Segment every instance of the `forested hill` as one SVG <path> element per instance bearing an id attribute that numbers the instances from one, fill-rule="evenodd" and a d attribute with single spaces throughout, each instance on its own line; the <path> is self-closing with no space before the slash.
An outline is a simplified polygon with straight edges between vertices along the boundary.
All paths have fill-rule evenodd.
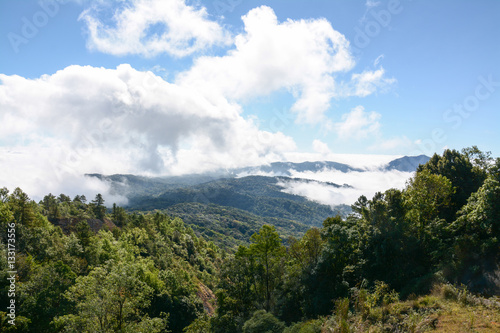
<path id="1" fill-rule="evenodd" d="M 353 215 L 327 217 L 319 228 L 311 227 L 300 237 L 281 237 L 276 227 L 270 225 L 252 226 L 260 229 L 232 253 L 199 236 L 178 217 L 172 217 L 162 212 L 131 212 L 115 205 L 109 212 L 105 207 L 105 198 L 98 194 L 90 203 L 84 196 L 48 195 L 37 203 L 19 188 L 10 193 L 7 189 L 0 189 L 0 300 L 4 305 L 10 302 L 11 283 L 8 261 L 15 262 L 15 328 L 7 323 L 13 314 L 0 309 L 0 329 L 6 332 L 111 332 L 240 333 L 263 332 L 284 333 L 307 332 L 418 332 L 422 331 L 453 332 L 465 329 L 471 331 L 498 332 L 500 328 L 500 160 L 473 147 L 461 151 L 447 150 L 420 166 L 403 190 L 391 189 L 369 198 L 362 196 L 352 205 Z M 199 209 L 211 210 L 212 204 L 191 204 L 186 206 L 171 205 L 172 213 L 181 214 Z M 15 233 L 15 261 L 6 249 Z M 70 222 L 64 232 L 56 225 L 62 220 Z M 210 218 L 223 220 L 216 209 Z M 237 210 L 235 217 L 247 214 Z M 238 237 L 249 234 L 242 229 Z"/>
<path id="2" fill-rule="evenodd" d="M 116 175 L 106 176 L 98 174 L 87 175 L 110 182 L 114 193 L 126 196 L 129 200 L 126 209 L 146 211 L 144 210 L 166 209 L 173 214 L 182 218 L 199 233 L 221 244 L 236 244 L 244 240 L 246 233 L 256 231 L 254 226 L 264 224 L 263 220 L 276 226 L 282 235 L 301 236 L 305 229 L 304 225 L 319 227 L 327 217 L 339 214 L 345 218 L 351 211 L 350 206 L 333 203 L 327 205 L 318 203 L 301 196 L 284 193 L 286 183 L 314 183 L 322 186 L 323 190 L 341 190 L 350 188 L 349 184 L 338 184 L 307 179 L 300 179 L 289 177 L 298 172 L 318 172 L 335 170 L 343 173 L 352 172 L 363 172 L 367 170 L 332 161 L 301 162 L 277 162 L 261 166 L 227 170 L 209 173 L 169 177 L 145 177 L 130 175 Z M 419 164 L 427 162 L 429 157 L 422 155 L 395 159 L 386 165 L 382 165 L 378 170 L 385 171 L 396 170 L 408 172 L 415 171 Z M 233 229 L 222 228 L 213 217 L 216 216 L 228 222 L 227 226 L 232 225 Z M 191 214 L 182 207 L 196 207 L 196 213 Z M 268 176 L 260 176 L 256 174 L 265 174 Z"/>
<path id="3" fill-rule="evenodd" d="M 282 218 L 313 226 L 320 226 L 323 220 L 329 216 L 340 214 L 346 215 L 350 211 L 348 206 L 331 207 L 308 200 L 304 197 L 283 192 L 283 187 L 281 183 L 294 180 L 293 178 L 281 177 L 247 176 L 249 177 L 221 179 L 193 186 L 169 190 L 156 197 L 144 196 L 130 199 L 129 207 L 133 209 L 144 210 L 163 209 L 181 203 L 202 203 L 237 208 L 263 217 L 276 218 Z M 339 188 L 343 186 L 331 183 L 322 183 L 333 188 Z M 310 180 L 302 180 L 308 182 L 315 182 Z"/>

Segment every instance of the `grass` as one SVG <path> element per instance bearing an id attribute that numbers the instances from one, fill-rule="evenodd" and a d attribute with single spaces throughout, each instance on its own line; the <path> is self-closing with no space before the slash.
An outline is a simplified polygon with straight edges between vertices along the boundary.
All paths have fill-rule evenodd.
<path id="1" fill-rule="evenodd" d="M 500 332 L 500 300 L 495 297 L 488 299 L 472 295 L 464 288 L 459 288 L 446 284 L 437 286 L 430 295 L 422 296 L 411 300 L 401 301 L 395 300 L 388 304 L 379 304 L 375 306 L 369 306 L 360 311 L 359 307 L 353 306 L 352 311 L 346 316 L 345 307 L 339 308 L 341 315 L 335 313 L 324 322 L 322 331 L 331 333 L 342 332 L 467 332 Z M 351 299 L 353 305 L 359 304 L 358 299 Z M 359 292 L 355 295 L 363 294 Z"/>

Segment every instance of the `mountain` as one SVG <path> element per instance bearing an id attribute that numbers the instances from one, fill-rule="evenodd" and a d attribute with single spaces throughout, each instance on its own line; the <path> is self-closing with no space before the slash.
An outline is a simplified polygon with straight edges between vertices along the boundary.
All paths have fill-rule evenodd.
<path id="1" fill-rule="evenodd" d="M 202 174 L 193 174 L 178 176 L 156 177 L 148 177 L 125 174 L 119 174 L 107 176 L 99 174 L 88 174 L 85 176 L 94 177 L 109 182 L 114 193 L 120 194 L 130 198 L 149 196 L 156 197 L 166 191 L 194 186 L 216 180 L 236 178 L 240 176 L 262 175 L 273 176 L 282 176 L 289 177 L 298 172 L 318 172 L 326 170 L 336 170 L 345 173 L 354 171 L 363 173 L 366 169 L 356 168 L 346 164 L 329 161 L 316 161 L 314 162 L 303 162 L 299 163 L 289 162 L 275 162 L 268 165 L 221 170 Z M 406 156 L 396 159 L 381 167 L 380 171 L 389 171 L 396 170 L 404 172 L 414 172 L 419 164 L 425 164 L 430 158 L 424 155 L 418 156 Z M 345 184 L 342 186 L 349 186 Z"/>
<path id="2" fill-rule="evenodd" d="M 148 196 L 156 197 L 166 191 L 169 190 L 192 186 L 218 179 L 223 178 L 223 175 L 219 174 L 196 174 L 179 176 L 159 177 L 149 177 L 126 174 L 118 174 L 106 176 L 99 174 L 87 174 L 84 176 L 97 178 L 110 184 L 113 193 L 119 194 L 129 198 Z"/>
<path id="3" fill-rule="evenodd" d="M 340 185 L 332 182 L 320 182 L 315 180 L 290 177 L 295 174 L 306 172 L 318 172 L 335 170 L 343 173 L 367 171 L 346 164 L 330 161 L 299 162 L 277 162 L 266 165 L 217 171 L 208 173 L 165 177 L 149 177 L 121 174 L 106 176 L 99 174 L 87 174 L 88 177 L 94 177 L 107 182 L 111 185 L 111 192 L 128 197 L 127 210 L 163 210 L 170 215 L 180 217 L 198 233 L 217 242 L 220 246 L 228 247 L 240 244 L 266 223 L 275 225 L 282 236 L 299 236 L 311 226 L 320 226 L 326 218 L 339 214 L 345 217 L 352 211 L 349 205 L 330 206 L 309 200 L 305 197 L 284 192 L 286 185 L 292 183 L 317 184 L 319 189 L 334 192 L 353 188 L 347 184 Z M 426 163 L 430 158 L 424 155 L 398 158 L 379 168 L 379 171 L 388 172 L 396 170 L 403 172 L 414 172 L 419 164 Z"/>
<path id="4" fill-rule="evenodd" d="M 353 171 L 364 171 L 361 169 L 352 167 L 346 164 L 328 161 L 317 161 L 313 162 L 303 162 L 299 163 L 289 162 L 275 162 L 268 165 L 264 165 L 256 167 L 249 167 L 237 169 L 232 172 L 239 174 L 243 173 L 254 174 L 264 173 L 285 176 L 292 176 L 292 171 L 301 172 L 318 172 L 326 169 L 331 170 L 337 170 L 345 173 Z"/>
<path id="5" fill-rule="evenodd" d="M 320 226 L 327 217 L 338 214 L 345 215 L 350 212 L 349 206 L 343 205 L 334 208 L 330 206 L 317 203 L 309 200 L 304 197 L 283 192 L 283 182 L 290 181 L 297 181 L 298 179 L 286 177 L 249 176 L 240 178 L 225 178 L 187 187 L 170 189 L 155 197 L 147 196 L 132 197 L 129 202 L 129 209 L 142 210 L 164 209 L 182 203 L 200 203 L 237 208 L 265 218 L 281 218 L 313 226 Z M 305 180 L 309 182 L 317 182 L 329 187 L 338 188 L 347 187 L 347 185 L 339 185 L 331 183 L 325 183 L 309 180 Z"/>
<path id="6" fill-rule="evenodd" d="M 396 159 L 392 161 L 386 166 L 382 169 L 386 171 L 396 170 L 404 172 L 414 172 L 420 164 L 426 164 L 431 158 L 423 154 L 418 156 L 405 156 L 401 158 Z"/>

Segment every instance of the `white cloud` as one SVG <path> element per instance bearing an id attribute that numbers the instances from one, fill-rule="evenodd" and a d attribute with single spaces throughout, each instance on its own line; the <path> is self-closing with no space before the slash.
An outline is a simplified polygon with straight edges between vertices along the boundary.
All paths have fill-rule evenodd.
<path id="1" fill-rule="evenodd" d="M 321 154 L 325 155 L 331 153 L 330 149 L 329 149 L 328 145 L 320 140 L 315 139 L 313 142 L 312 147 L 313 145 L 313 150 L 318 153 Z"/>
<path id="2" fill-rule="evenodd" d="M 111 15 L 104 2 L 94 2 L 92 7 L 84 11 L 79 18 L 86 23 L 89 35 L 88 48 L 115 55 L 137 54 L 148 57 L 164 53 L 179 57 L 186 56 L 214 45 L 228 44 L 230 40 L 228 33 L 216 22 L 209 20 L 206 8 L 202 7 L 198 8 L 186 4 L 184 0 L 129 0 L 119 2 L 120 8 Z M 109 25 L 104 22 L 111 20 L 113 24 Z"/>
<path id="3" fill-rule="evenodd" d="M 119 65 L 117 69 L 71 66 L 54 74 L 31 80 L 16 76 L 0 75 L 0 146 L 9 147 L 9 154 L 0 161 L 0 169 L 10 171 L 0 174 L 0 184 L 8 183 L 25 188 L 39 188 L 38 195 L 59 191 L 65 183 L 77 184 L 84 173 L 117 173 L 156 174 L 201 172 L 220 167 L 237 167 L 281 159 L 281 153 L 296 149 L 293 139 L 279 132 L 273 133 L 261 131 L 253 122 L 240 117 L 240 107 L 223 99 L 212 101 L 187 88 L 168 83 L 150 72 L 139 72 L 127 65 Z M 78 188 L 89 189 L 84 183 Z M 17 168 L 15 161 L 23 165 Z"/>
<path id="4" fill-rule="evenodd" d="M 339 137 L 344 140 L 351 139 L 355 139 L 357 140 L 366 138 L 370 136 L 380 136 L 380 125 L 379 120 L 382 116 L 378 113 L 373 111 L 369 113 L 364 111 L 364 107 L 358 106 L 351 110 L 351 112 L 343 115 L 342 118 L 342 122 L 334 123 L 334 129 Z"/>
<path id="5" fill-rule="evenodd" d="M 352 188 L 338 188 L 325 184 L 311 182 L 297 181 L 284 182 L 282 185 L 285 187 L 284 192 L 304 196 L 311 200 L 332 206 L 342 204 L 352 205 L 362 194 L 371 199 L 376 192 L 382 192 L 388 189 L 393 188 L 403 189 L 405 185 L 406 180 L 410 178 L 413 174 L 408 172 L 392 171 L 387 172 L 374 170 L 361 172 L 351 172 L 345 173 L 333 170 L 324 170 L 319 172 L 293 172 L 292 177 L 297 178 L 310 179 L 325 182 L 332 182 L 340 185 L 347 184 L 352 186 Z"/>
<path id="6" fill-rule="evenodd" d="M 351 81 L 343 84 L 343 92 L 345 96 L 352 96 L 365 97 L 378 91 L 387 91 L 392 85 L 396 83 L 396 79 L 392 78 L 385 78 L 385 69 L 381 68 L 380 69 L 373 71 L 366 70 L 361 73 L 352 74 Z"/>
<path id="7" fill-rule="evenodd" d="M 343 35 L 332 28 L 331 24 L 326 19 L 302 20 L 289 20 L 279 23 L 273 9 L 263 6 L 251 10 L 242 18 L 244 23 L 244 32 L 235 37 L 235 48 L 222 57 L 201 57 L 195 60 L 194 66 L 188 72 L 182 73 L 178 76 L 177 82 L 185 86 L 195 87 L 211 96 L 221 94 L 233 100 L 242 100 L 257 96 L 268 95 L 281 89 L 288 89 L 298 99 L 291 109 L 298 114 L 298 121 L 315 124 L 324 118 L 323 114 L 330 107 L 330 100 L 338 94 L 333 74 L 351 70 L 355 64 L 349 49 L 349 43 Z"/>

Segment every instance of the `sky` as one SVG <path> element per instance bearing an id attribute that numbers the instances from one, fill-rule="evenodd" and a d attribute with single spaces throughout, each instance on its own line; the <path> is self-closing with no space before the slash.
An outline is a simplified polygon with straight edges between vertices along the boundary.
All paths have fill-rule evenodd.
<path id="1" fill-rule="evenodd" d="M 500 62 L 500 1 L 369 0 L 365 1 L 231 0 L 192 1 L 188 0 L 1 0 L 0 5 L 0 185 L 12 189 L 19 185 L 35 198 L 49 192 L 75 194 L 88 191 L 107 191 L 108 185 L 83 177 L 84 173 L 163 175 L 191 173 L 283 161 L 330 160 L 353 164 L 376 165 L 400 156 L 440 153 L 447 148 L 459 150 L 473 145 L 500 157 Z"/>

